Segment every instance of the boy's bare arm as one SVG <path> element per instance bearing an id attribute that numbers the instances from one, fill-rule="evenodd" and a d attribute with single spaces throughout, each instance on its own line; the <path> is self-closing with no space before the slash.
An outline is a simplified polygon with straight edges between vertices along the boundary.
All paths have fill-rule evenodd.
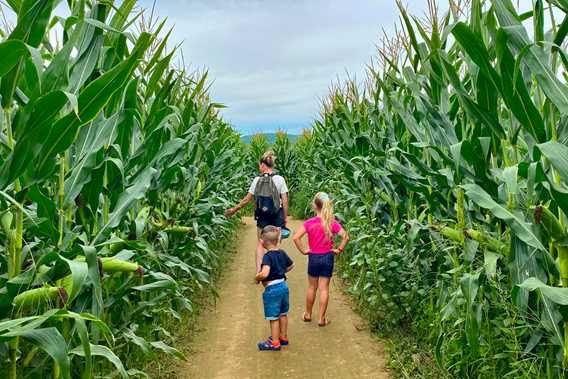
<path id="1" fill-rule="evenodd" d="M 270 271 L 270 266 L 264 265 L 261 270 L 261 271 L 256 274 L 255 279 L 257 281 L 261 281 L 265 279 L 269 275 Z"/>

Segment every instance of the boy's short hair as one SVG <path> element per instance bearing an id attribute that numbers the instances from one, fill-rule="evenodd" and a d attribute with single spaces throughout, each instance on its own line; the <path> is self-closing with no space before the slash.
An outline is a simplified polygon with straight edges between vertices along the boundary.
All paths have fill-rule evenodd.
<path id="1" fill-rule="evenodd" d="M 262 229 L 260 237 L 263 242 L 269 244 L 273 245 L 277 245 L 279 241 L 280 237 L 280 228 L 270 225 L 268 225 Z"/>

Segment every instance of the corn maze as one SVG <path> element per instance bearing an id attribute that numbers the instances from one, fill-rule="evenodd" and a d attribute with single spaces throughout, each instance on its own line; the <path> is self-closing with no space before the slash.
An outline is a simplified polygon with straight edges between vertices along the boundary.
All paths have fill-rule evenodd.
<path id="1" fill-rule="evenodd" d="M 5 378 L 46 377 L 144 376 L 147 365 L 163 353 L 182 358 L 171 327 L 194 309 L 197 294 L 210 288 L 211 277 L 222 268 L 220 249 L 230 242 L 240 222 L 224 218 L 223 211 L 240 198 L 263 151 L 272 147 L 291 190 L 291 206 L 297 217 L 308 216 L 312 194 L 323 189 L 335 197 L 338 214 L 354 240 L 340 260 L 340 273 L 370 324 L 379 331 L 403 329 L 431 350 L 431 358 L 441 376 L 461 378 L 556 378 L 566 376 L 568 365 L 568 61 L 566 50 L 568 3 L 564 0 L 532 0 L 532 7 L 521 12 L 511 0 L 450 0 L 443 8 L 430 1 L 427 17 L 415 17 L 399 2 L 400 24 L 395 35 L 383 38 L 363 84 L 351 80 L 337 84 L 323 102 L 319 119 L 293 144 L 281 133 L 272 146 L 260 135 L 247 146 L 218 113 L 222 106 L 209 98 L 207 73 L 190 73 L 174 64 L 176 57 L 165 22 L 146 23 L 134 0 L 104 1 L 67 0 L 68 17 L 55 15 L 56 0 L 5 0 L 18 17 L 13 30 L 0 30 L 0 371 Z"/>

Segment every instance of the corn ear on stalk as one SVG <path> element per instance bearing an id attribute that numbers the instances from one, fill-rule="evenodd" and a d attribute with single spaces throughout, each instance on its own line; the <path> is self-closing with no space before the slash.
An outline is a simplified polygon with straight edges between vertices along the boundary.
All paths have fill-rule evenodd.
<path id="1" fill-rule="evenodd" d="M 47 287 L 38 288 L 25 291 L 16 296 L 13 300 L 14 306 L 19 307 L 33 307 L 38 305 L 44 302 L 54 301 L 59 297 L 63 303 L 66 303 L 68 296 L 67 292 L 64 287 L 59 287 L 45 286 Z"/>
<path id="2" fill-rule="evenodd" d="M 437 225 L 433 225 L 432 224 L 431 229 L 438 231 L 441 235 L 448 239 L 452 241 L 461 243 L 464 241 L 465 237 L 463 232 L 459 230 L 450 227 Z"/>
<path id="3" fill-rule="evenodd" d="M 535 218 L 536 224 L 541 224 L 553 240 L 558 241 L 568 236 L 565 230 L 560 223 L 557 217 L 547 208 L 543 206 L 536 206 L 535 209 Z"/>
<path id="4" fill-rule="evenodd" d="M 500 241 L 488 235 L 484 232 L 472 229 L 466 229 L 464 232 L 466 236 L 484 245 L 489 249 L 495 252 L 502 252 L 505 247 Z"/>
<path id="5" fill-rule="evenodd" d="M 135 272 L 142 277 L 143 274 L 143 268 L 135 263 L 120 260 L 113 257 L 104 257 L 106 258 L 101 258 L 102 268 L 104 272 L 109 273 L 113 273 L 126 272 L 124 273 Z"/>
<path id="6" fill-rule="evenodd" d="M 10 229 L 11 231 L 11 226 L 13 218 L 13 215 L 9 212 L 5 212 L 0 218 L 0 224 L 6 233 L 9 233 Z"/>
<path id="7" fill-rule="evenodd" d="M 169 227 L 164 229 L 164 231 L 168 233 L 185 234 L 190 234 L 193 232 L 193 228 L 184 226 L 172 226 L 174 227 Z"/>

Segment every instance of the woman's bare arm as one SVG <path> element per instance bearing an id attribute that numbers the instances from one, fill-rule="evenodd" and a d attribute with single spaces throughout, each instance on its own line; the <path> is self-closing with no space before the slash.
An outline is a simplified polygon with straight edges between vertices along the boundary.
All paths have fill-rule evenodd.
<path id="1" fill-rule="evenodd" d="M 234 207 L 229 209 L 225 212 L 225 216 L 228 218 L 232 217 L 233 215 L 246 206 L 249 202 L 253 200 L 254 195 L 250 193 L 246 193 L 248 194 Z"/>
<path id="2" fill-rule="evenodd" d="M 286 193 L 281 195 L 282 203 L 284 214 L 284 220 L 285 226 L 288 222 L 288 216 L 289 198 L 288 193 Z"/>

